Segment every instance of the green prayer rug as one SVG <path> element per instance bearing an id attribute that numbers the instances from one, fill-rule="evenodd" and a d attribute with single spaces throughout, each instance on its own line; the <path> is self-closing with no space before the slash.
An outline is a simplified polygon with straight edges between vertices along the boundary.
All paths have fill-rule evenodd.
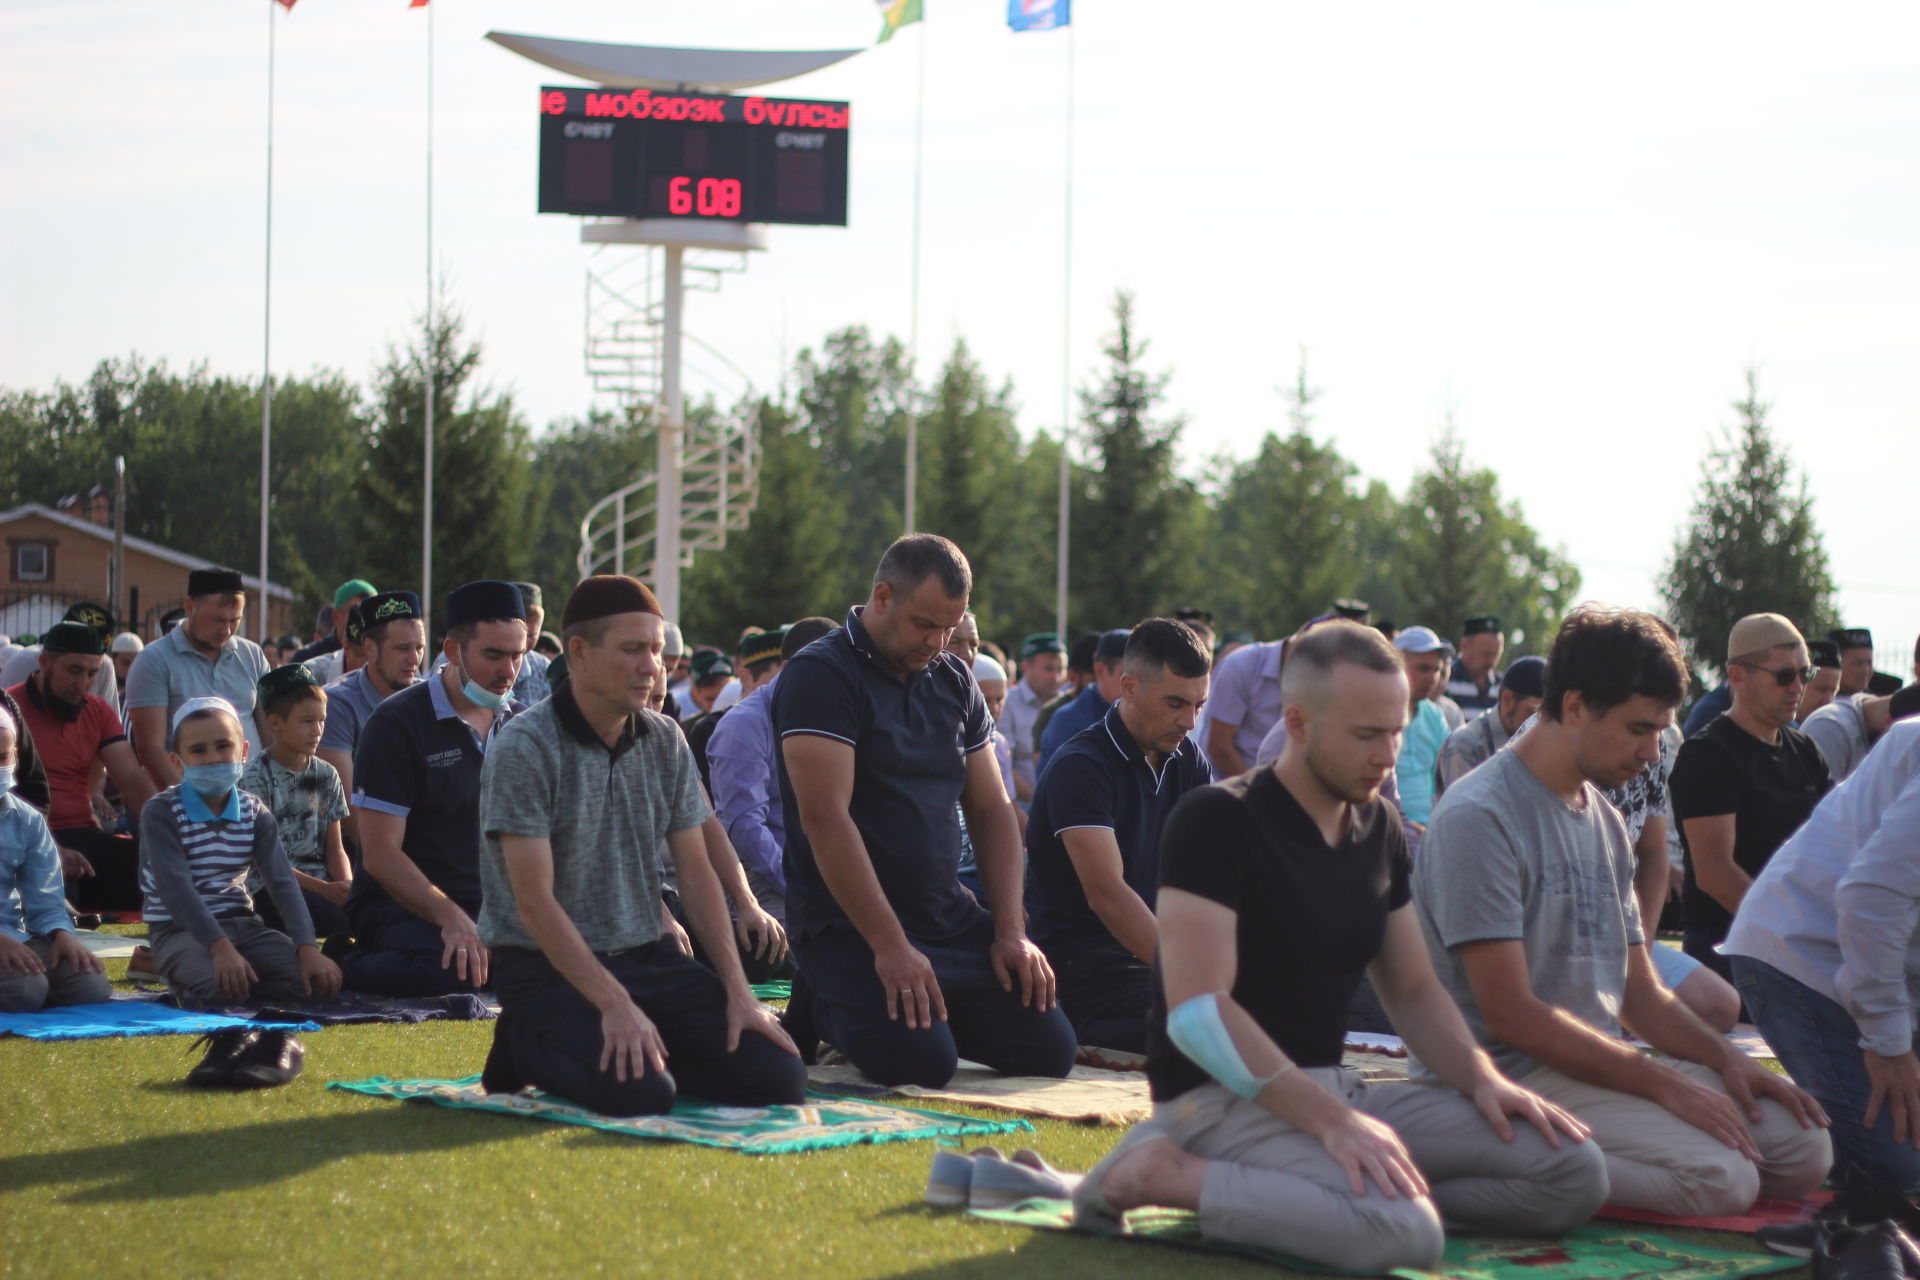
<path id="1" fill-rule="evenodd" d="M 681 1100 L 668 1115 L 624 1118 L 609 1117 L 530 1091 L 509 1095 L 489 1095 L 480 1088 L 480 1075 L 456 1079 L 391 1080 L 384 1077 L 328 1083 L 328 1088 L 406 1101 L 424 1101 L 448 1108 L 479 1110 L 588 1127 L 631 1136 L 683 1142 L 756 1154 L 779 1154 L 884 1142 L 1030 1131 L 1032 1126 L 1023 1120 L 997 1121 L 810 1092 L 805 1105 L 756 1108 L 720 1106 Z"/>
<path id="2" fill-rule="evenodd" d="M 757 999 L 764 1001 L 783 1001 L 791 998 L 791 982 L 787 980 L 775 980 L 752 985 L 751 991 Z"/>
<path id="3" fill-rule="evenodd" d="M 1552 1240 L 1449 1236 L 1441 1262 L 1434 1270 L 1396 1269 L 1388 1274 L 1410 1280 L 1533 1280 L 1554 1277 L 1600 1280 L 1658 1276 L 1663 1280 L 1709 1280 L 1763 1275 L 1805 1266 L 1802 1259 L 1724 1250 L 1685 1241 L 1654 1231 L 1618 1226 L 1589 1226 Z M 1256 1258 L 1297 1271 L 1319 1274 L 1356 1274 L 1253 1247 L 1206 1241 L 1200 1236 L 1197 1214 L 1179 1209 L 1141 1208 L 1126 1214 L 1127 1235 L 1118 1238 Z M 1001 1210 L 972 1210 L 973 1217 L 1044 1230 L 1072 1230 L 1071 1203 L 1064 1200 L 1035 1199 Z"/>

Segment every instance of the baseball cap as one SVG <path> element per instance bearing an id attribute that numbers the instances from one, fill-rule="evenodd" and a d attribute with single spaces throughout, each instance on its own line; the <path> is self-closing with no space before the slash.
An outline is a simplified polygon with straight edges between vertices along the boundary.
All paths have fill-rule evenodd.
<path id="1" fill-rule="evenodd" d="M 1745 617 L 1736 622 L 1729 635 L 1727 656 L 1729 660 L 1778 646 L 1804 643 L 1804 638 L 1791 621 L 1778 613 L 1760 613 Z"/>
<path id="2" fill-rule="evenodd" d="M 1438 636 L 1431 628 L 1424 626 L 1412 626 L 1400 630 L 1393 639 L 1394 647 L 1402 652 L 1423 654 L 1438 651 L 1453 652 L 1452 646 Z"/>

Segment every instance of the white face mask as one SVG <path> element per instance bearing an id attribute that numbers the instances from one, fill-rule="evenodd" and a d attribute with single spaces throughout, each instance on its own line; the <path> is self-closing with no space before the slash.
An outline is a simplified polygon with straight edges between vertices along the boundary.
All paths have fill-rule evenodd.
<path id="1" fill-rule="evenodd" d="M 16 765 L 9 764 L 0 766 L 0 794 L 4 794 L 10 791 L 15 784 L 16 774 Z"/>

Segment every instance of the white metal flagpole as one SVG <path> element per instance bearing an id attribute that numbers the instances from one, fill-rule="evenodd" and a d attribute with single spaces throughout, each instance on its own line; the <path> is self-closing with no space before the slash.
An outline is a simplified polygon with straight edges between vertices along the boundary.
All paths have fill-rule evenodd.
<path id="1" fill-rule="evenodd" d="M 1074 54 L 1076 26 L 1069 21 L 1066 58 L 1065 167 L 1064 198 L 1060 461 L 1057 526 L 1056 633 L 1063 644 L 1071 643 L 1067 630 L 1072 421 L 1071 404 L 1071 336 L 1073 233 L 1075 63 Z"/>
<path id="2" fill-rule="evenodd" d="M 433 117 L 434 95 L 433 40 L 434 6 L 427 2 L 426 119 L 425 187 L 426 299 L 426 345 L 423 363 L 423 374 L 425 382 L 421 594 L 423 608 L 431 618 L 434 608 L 432 589 L 433 537 L 433 500 L 436 358 L 437 354 L 433 251 Z"/>
<path id="3" fill-rule="evenodd" d="M 268 4 L 269 22 L 269 57 L 268 66 L 263 331 L 262 413 L 259 504 L 259 569 L 260 597 L 257 603 L 257 632 L 259 642 L 264 645 L 269 637 L 269 616 L 270 600 L 267 594 L 269 553 L 270 448 L 273 387 L 270 366 L 271 340 L 271 299 L 275 42 L 279 4 L 275 1 Z"/>
<path id="4" fill-rule="evenodd" d="M 926 63 L 927 21 L 923 13 L 917 43 L 915 141 L 910 288 L 910 332 L 908 356 L 908 376 L 911 383 L 917 371 L 918 342 L 920 315 L 920 280 L 925 67 Z M 912 533 L 916 528 L 918 422 L 916 405 L 909 411 L 905 487 L 905 530 Z"/>

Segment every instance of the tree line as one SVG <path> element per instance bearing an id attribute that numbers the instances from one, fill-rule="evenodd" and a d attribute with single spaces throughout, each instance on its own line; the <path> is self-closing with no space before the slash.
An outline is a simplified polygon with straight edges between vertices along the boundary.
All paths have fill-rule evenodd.
<path id="1" fill-rule="evenodd" d="M 1218 628 L 1282 636 L 1341 596 L 1367 599 L 1378 617 L 1453 633 L 1468 613 L 1499 613 L 1523 649 L 1539 649 L 1580 589 L 1579 570 L 1534 530 L 1492 470 L 1473 461 L 1451 419 L 1439 424 L 1423 466 L 1402 493 L 1365 477 L 1315 425 L 1321 392 L 1309 384 L 1304 356 L 1247 456 L 1188 460 L 1181 449 L 1187 421 L 1167 404 L 1168 372 L 1153 368 L 1131 297 L 1117 295 L 1098 373 L 1081 391 L 1071 479 L 1070 619 L 1077 630 L 1117 626 L 1188 604 L 1213 610 Z M 702 554 L 683 578 L 683 627 L 700 641 L 727 643 L 744 628 L 841 610 L 864 596 L 877 555 L 901 529 L 907 426 L 918 420 L 918 523 L 961 544 L 975 567 L 982 634 L 1007 642 L 1054 623 L 1058 435 L 1020 430 L 1011 382 L 992 380 L 961 340 L 925 384 L 913 378 L 903 344 L 850 325 L 797 355 L 780 392 L 760 402 L 760 498 L 749 528 L 720 552 Z M 483 381 L 483 352 L 452 311 L 439 313 L 412 346 L 389 349 L 364 387 L 331 370 L 277 381 L 273 408 L 271 573 L 314 609 L 343 577 L 363 576 L 384 587 L 419 582 L 423 379 L 436 379 L 434 580 L 448 585 L 480 577 L 530 579 L 560 593 L 574 580 L 579 520 L 604 493 L 651 470 L 655 447 L 649 417 L 598 410 L 536 431 L 510 396 Z M 0 500 L 48 503 L 108 481 L 116 454 L 128 459 L 127 531 L 210 561 L 248 568 L 257 563 L 260 400 L 257 381 L 127 358 L 104 359 L 83 384 L 0 392 Z M 1710 552 L 1694 551 L 1678 575 L 1713 571 Z M 1733 607 L 1717 597 L 1698 612 Z"/>

